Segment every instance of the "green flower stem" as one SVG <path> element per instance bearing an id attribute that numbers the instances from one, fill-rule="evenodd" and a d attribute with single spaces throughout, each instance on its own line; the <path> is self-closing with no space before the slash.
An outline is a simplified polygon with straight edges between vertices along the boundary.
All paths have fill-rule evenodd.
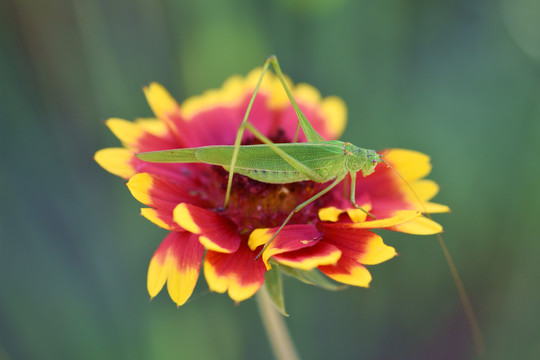
<path id="1" fill-rule="evenodd" d="M 259 311 L 270 342 L 276 358 L 280 360 L 298 360 L 299 358 L 284 321 L 284 317 L 280 314 L 274 306 L 265 285 L 258 291 L 257 295 Z"/>

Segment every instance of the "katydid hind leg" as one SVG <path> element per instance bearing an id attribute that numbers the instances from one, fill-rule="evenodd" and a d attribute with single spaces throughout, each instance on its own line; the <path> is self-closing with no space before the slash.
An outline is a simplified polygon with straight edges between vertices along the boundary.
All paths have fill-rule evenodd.
<path id="1" fill-rule="evenodd" d="M 228 208 L 232 186 L 232 182 L 237 161 L 242 138 L 245 129 L 248 124 L 248 117 L 265 74 L 271 64 L 281 82 L 298 117 L 299 121 L 295 138 L 297 138 L 300 125 L 302 128 L 309 142 L 320 142 L 324 140 L 315 130 L 304 116 L 294 98 L 286 82 L 278 62 L 276 56 L 272 55 L 265 62 L 260 76 L 247 108 L 243 119 L 238 129 L 235 140 L 233 153 L 229 170 L 229 175 L 224 204 L 224 209 Z M 296 169 L 303 172 L 315 181 L 320 180 L 318 175 L 313 171 L 278 149 L 274 145 L 271 141 L 264 137 L 267 141 L 263 140 L 263 136 L 257 131 L 258 135 L 251 131 L 259 140 L 267 144 L 279 155 L 292 165 Z"/>
<path id="2" fill-rule="evenodd" d="M 276 56 L 272 55 L 267 59 L 272 65 L 295 111 L 299 121 L 299 125 L 296 132 L 295 137 L 293 142 L 296 142 L 299 132 L 299 127 L 301 127 L 306 137 L 308 142 L 324 142 L 325 140 L 313 127 L 307 119 L 301 110 L 293 96 L 287 84 L 284 76 L 282 72 Z"/>
<path id="3" fill-rule="evenodd" d="M 261 74 L 253 93 L 245 113 L 242 121 L 238 129 L 235 140 L 233 153 L 232 155 L 228 181 L 224 204 L 224 209 L 228 208 L 232 186 L 232 182 L 240 148 L 243 135 L 251 109 L 265 74 L 268 69 L 270 63 L 270 59 L 267 59 L 264 64 Z"/>
<path id="4" fill-rule="evenodd" d="M 322 190 L 307 200 L 300 204 L 291 211 L 287 217 L 282 223 L 278 229 L 264 246 L 255 259 L 258 259 L 261 255 L 291 219 L 293 215 L 297 213 L 305 207 L 327 193 L 336 186 L 343 180 L 343 176 L 335 179 L 332 183 Z"/>

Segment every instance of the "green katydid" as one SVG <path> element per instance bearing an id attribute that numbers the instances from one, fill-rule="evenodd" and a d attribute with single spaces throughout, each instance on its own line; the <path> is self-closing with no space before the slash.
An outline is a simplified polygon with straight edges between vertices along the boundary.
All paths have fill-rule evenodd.
<path id="1" fill-rule="evenodd" d="M 224 208 L 228 207 L 234 174 L 239 174 L 266 183 L 288 183 L 309 180 L 320 183 L 332 182 L 325 188 L 294 208 L 263 248 L 258 256 L 263 252 L 296 213 L 334 188 L 349 174 L 351 179 L 350 201 L 353 207 L 361 210 L 374 218 L 372 214 L 358 205 L 355 199 L 356 174 L 360 171 L 364 177 L 373 173 L 378 163 L 383 162 L 391 167 L 375 150 L 360 148 L 350 143 L 334 140 L 326 142 L 305 117 L 295 100 L 286 82 L 276 57 L 271 55 L 265 62 L 259 79 L 237 133 L 234 145 L 221 145 L 148 152 L 135 154 L 139 159 L 150 162 L 171 163 L 202 163 L 221 166 L 229 172 Z M 264 76 L 270 65 L 273 67 L 299 119 L 294 143 L 274 143 L 255 128 L 247 119 Z M 455 266 L 440 234 L 437 235 L 455 282 L 478 348 L 482 353 L 483 346 L 479 329 L 471 304 Z M 254 145 L 240 145 L 245 128 L 249 130 L 262 144 Z M 424 209 L 424 213 L 431 219 L 422 201 L 411 186 L 396 172 L 407 185 Z M 296 140 L 300 127 L 305 134 L 307 142 L 298 143 Z"/>
<path id="2" fill-rule="evenodd" d="M 234 174 L 240 174 L 264 183 L 288 183 L 309 180 L 320 183 L 324 183 L 334 180 L 331 184 L 295 208 L 291 212 L 261 251 L 262 253 L 290 220 L 293 215 L 334 188 L 349 174 L 351 178 L 350 199 L 352 206 L 363 211 L 371 217 L 376 218 L 356 203 L 355 196 L 356 175 L 360 170 L 363 176 L 367 176 L 374 172 L 376 165 L 384 159 L 374 150 L 360 148 L 350 143 L 335 140 L 327 141 L 313 128 L 300 109 L 287 85 L 276 57 L 272 56 L 265 61 L 262 72 L 237 133 L 234 145 L 205 146 L 196 148 L 188 148 L 140 153 L 136 154 L 139 159 L 151 162 L 178 163 L 203 163 L 222 166 L 229 171 L 228 184 L 225 197 L 224 208 L 228 207 Z M 298 143 L 275 144 L 248 122 L 248 116 L 264 76 L 270 64 L 273 66 L 299 119 L 298 126 L 302 128 L 308 142 Z M 255 145 L 240 145 L 245 127 L 263 144 Z"/>

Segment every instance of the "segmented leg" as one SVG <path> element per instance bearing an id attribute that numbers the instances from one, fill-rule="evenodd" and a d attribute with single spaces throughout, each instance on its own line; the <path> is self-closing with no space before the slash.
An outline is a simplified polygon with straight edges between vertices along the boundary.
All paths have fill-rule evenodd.
<path id="1" fill-rule="evenodd" d="M 278 229 L 273 235 L 256 257 L 256 259 L 261 255 L 281 231 L 290 220 L 294 214 L 298 212 L 308 205 L 322 196 L 328 192 L 340 183 L 343 179 L 343 177 L 335 179 L 331 184 L 307 200 L 296 207 L 291 212 Z"/>
<path id="2" fill-rule="evenodd" d="M 356 173 L 350 171 L 351 183 L 350 200 L 353 207 L 362 211 L 372 218 L 375 219 L 377 218 L 372 214 L 366 210 L 364 209 L 356 203 L 355 193 L 356 181 Z"/>

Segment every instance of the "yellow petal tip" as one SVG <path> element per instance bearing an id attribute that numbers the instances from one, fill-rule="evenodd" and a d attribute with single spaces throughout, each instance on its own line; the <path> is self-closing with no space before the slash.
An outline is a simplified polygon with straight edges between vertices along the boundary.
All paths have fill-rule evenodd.
<path id="1" fill-rule="evenodd" d="M 152 180 L 151 176 L 147 173 L 138 173 L 130 178 L 130 179 L 126 185 L 127 185 L 130 191 L 135 198 L 142 203 L 148 206 L 151 202 L 149 191 L 152 186 Z"/>
<path id="2" fill-rule="evenodd" d="M 106 148 L 100 150 L 96 152 L 94 156 L 94 160 L 103 168 L 107 171 L 113 174 L 121 177 L 125 179 L 129 178 L 135 174 L 135 170 L 130 164 L 133 154 L 129 150 L 122 148 Z"/>
<path id="3" fill-rule="evenodd" d="M 178 104 L 175 100 L 165 88 L 160 84 L 153 82 L 148 86 L 143 88 L 146 98 L 156 117 L 163 119 L 167 113 L 174 111 L 178 108 Z"/>
<path id="4" fill-rule="evenodd" d="M 272 235 L 268 228 L 260 228 L 252 231 L 249 237 L 248 241 L 248 245 L 251 250 L 255 250 L 258 247 L 265 244 L 271 239 Z"/>
<path id="5" fill-rule="evenodd" d="M 176 223 L 187 231 L 196 234 L 201 234 L 201 229 L 195 222 L 188 209 L 185 203 L 179 203 L 175 208 L 173 212 L 173 216 Z"/>

